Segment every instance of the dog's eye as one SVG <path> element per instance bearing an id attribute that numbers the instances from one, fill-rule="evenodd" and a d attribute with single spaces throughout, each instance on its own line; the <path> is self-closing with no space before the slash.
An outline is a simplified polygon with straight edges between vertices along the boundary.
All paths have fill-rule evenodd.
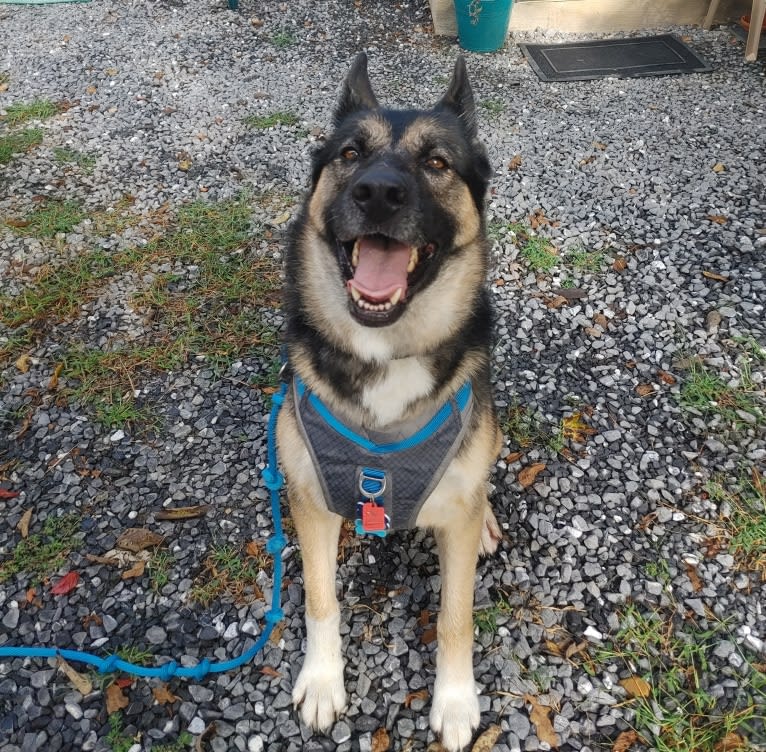
<path id="1" fill-rule="evenodd" d="M 359 157 L 359 152 L 355 148 L 351 147 L 346 147 L 341 153 L 341 157 L 346 161 L 356 161 Z"/>
<path id="2" fill-rule="evenodd" d="M 431 156 L 426 161 L 426 165 L 432 169 L 441 171 L 448 167 L 446 160 L 441 157 L 437 156 Z"/>

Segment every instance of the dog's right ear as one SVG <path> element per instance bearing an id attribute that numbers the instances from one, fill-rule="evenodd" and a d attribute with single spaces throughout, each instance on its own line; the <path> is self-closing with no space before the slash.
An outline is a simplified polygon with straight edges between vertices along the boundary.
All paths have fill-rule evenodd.
<path id="1" fill-rule="evenodd" d="M 334 112 L 333 121 L 336 126 L 348 115 L 361 110 L 372 110 L 380 108 L 378 102 L 372 90 L 367 71 L 367 53 L 361 52 L 355 58 L 344 82 L 340 99 Z"/>

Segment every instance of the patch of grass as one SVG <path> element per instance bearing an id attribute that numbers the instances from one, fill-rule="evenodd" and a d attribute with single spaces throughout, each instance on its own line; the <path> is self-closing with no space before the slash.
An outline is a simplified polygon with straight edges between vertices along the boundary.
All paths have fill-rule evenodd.
<path id="1" fill-rule="evenodd" d="M 727 514 L 721 518 L 726 531 L 729 551 L 735 558 L 740 569 L 760 572 L 762 579 L 766 581 L 766 479 L 753 467 L 749 476 L 744 475 L 735 483 L 728 482 L 722 478 L 712 480 L 706 485 L 706 489 L 712 499 L 720 505 L 727 504 Z"/>
<path id="2" fill-rule="evenodd" d="M 91 175 L 96 162 L 95 157 L 87 155 L 72 149 L 60 147 L 55 147 L 53 151 L 54 157 L 57 162 L 67 164 L 73 164 L 80 168 L 85 173 Z"/>
<path id="3" fill-rule="evenodd" d="M 526 449 L 533 446 L 544 446 L 550 437 L 539 419 L 529 408 L 514 403 L 506 408 L 500 419 L 500 425 L 504 434 L 508 436 L 512 444 L 521 449 Z"/>
<path id="4" fill-rule="evenodd" d="M 156 549 L 153 553 L 148 563 L 149 576 L 152 589 L 156 592 L 161 590 L 169 581 L 171 568 L 175 561 L 173 555 L 168 551 L 161 549 Z"/>
<path id="5" fill-rule="evenodd" d="M 583 247 L 579 247 L 571 250 L 567 253 L 567 259 L 574 269 L 586 273 L 597 273 L 602 270 L 604 258 L 604 254 L 599 251 L 589 251 Z"/>
<path id="6" fill-rule="evenodd" d="M 10 226 L 19 234 L 44 238 L 52 238 L 58 233 L 70 233 L 86 216 L 80 205 L 73 201 L 50 200 L 43 203 L 35 208 L 20 222 L 16 222 Z"/>
<path id="7" fill-rule="evenodd" d="M 50 117 L 57 113 L 59 108 L 55 103 L 49 100 L 40 99 L 27 103 L 10 104 L 6 111 L 5 122 L 12 127 L 33 119 L 42 120 Z"/>
<path id="8" fill-rule="evenodd" d="M 246 126 L 260 130 L 264 130 L 278 125 L 291 126 L 297 124 L 299 120 L 298 116 L 294 113 L 290 111 L 277 111 L 264 115 L 251 115 L 246 117 L 243 121 Z"/>
<path id="9" fill-rule="evenodd" d="M 525 259 L 532 270 L 538 273 L 546 273 L 552 270 L 559 262 L 559 258 L 555 251 L 554 247 L 544 238 L 540 236 L 529 236 L 520 248 L 520 255 Z"/>
<path id="10" fill-rule="evenodd" d="M 109 732 L 105 740 L 113 752 L 128 752 L 135 742 L 134 739 L 125 735 L 122 715 L 119 711 L 108 715 Z"/>
<path id="11" fill-rule="evenodd" d="M 718 414 L 727 421 L 738 426 L 744 422 L 737 414 L 738 409 L 755 417 L 759 423 L 763 416 L 756 401 L 756 393 L 749 376 L 749 369 L 745 360 L 740 364 L 742 368 L 742 384 L 738 386 L 729 386 L 716 374 L 712 372 L 699 363 L 693 363 L 681 388 L 680 395 L 681 406 L 694 408 L 704 414 Z"/>
<path id="12" fill-rule="evenodd" d="M 183 731 L 175 741 L 158 745 L 153 745 L 152 752 L 182 752 L 194 743 L 194 737 L 189 732 Z"/>
<path id="13" fill-rule="evenodd" d="M 493 221 L 488 225 L 487 232 L 488 237 L 494 241 L 499 241 L 511 235 L 515 238 L 527 238 L 529 230 L 522 222 L 502 221 Z"/>
<path id="14" fill-rule="evenodd" d="M 487 111 L 488 115 L 496 117 L 504 113 L 506 109 L 506 104 L 503 100 L 494 98 L 492 98 L 480 101 L 480 107 Z"/>
<path id="15" fill-rule="evenodd" d="M 493 605 L 485 608 L 474 611 L 474 626 L 478 631 L 479 634 L 489 634 L 494 635 L 497 630 L 499 617 L 510 615 L 513 609 L 505 598 L 501 597 Z"/>
<path id="16" fill-rule="evenodd" d="M 573 289 L 576 285 L 575 280 L 570 277 L 564 277 L 561 281 L 560 286 L 564 289 Z"/>
<path id="17" fill-rule="evenodd" d="M 270 41 L 273 46 L 279 49 L 285 49 L 295 45 L 298 41 L 297 37 L 289 31 L 284 30 L 280 30 L 271 35 Z"/>
<path id="18" fill-rule="evenodd" d="M 36 128 L 31 128 L 20 131 L 0 136 L 0 164 L 8 164 L 11 160 L 14 154 L 25 152 L 41 143 L 43 138 L 43 130 Z"/>
<path id="19" fill-rule="evenodd" d="M 757 362 L 766 363 L 766 350 L 753 336 L 748 334 L 749 335 L 738 335 L 733 337 L 733 341 L 741 346 L 744 350 L 746 355 Z"/>
<path id="20" fill-rule="evenodd" d="M 153 655 L 150 651 L 131 645 L 126 645 L 118 648 L 114 652 L 121 660 L 141 666 L 147 665 L 153 661 Z"/>
<path id="21" fill-rule="evenodd" d="M 671 578 L 668 560 L 658 557 L 656 560 L 647 561 L 644 565 L 644 570 L 648 579 L 665 584 L 670 583 Z"/>
<path id="22" fill-rule="evenodd" d="M 622 616 L 622 627 L 612 642 L 596 652 L 594 658 L 598 664 L 619 662 L 625 667 L 624 675 L 644 682 L 645 691 L 628 701 L 635 713 L 635 728 L 651 748 L 661 752 L 719 752 L 721 741 L 729 734 L 738 733 L 746 740 L 753 723 L 762 724 L 766 711 L 766 677 L 758 666 L 746 660 L 739 673 L 747 691 L 740 691 L 734 702 L 719 701 L 711 686 L 721 679 L 711 671 L 710 658 L 715 649 L 728 635 L 722 623 L 704 630 L 686 622 L 680 624 L 672 614 L 666 618 L 659 612 L 645 614 L 635 605 L 630 604 Z"/>
<path id="23" fill-rule="evenodd" d="M 266 564 L 266 556 L 260 550 L 254 555 L 229 544 L 215 545 L 205 561 L 203 571 L 190 593 L 190 600 L 207 608 L 215 599 L 227 597 L 239 603 L 245 603 L 263 596 L 256 582 L 258 574 Z"/>
<path id="24" fill-rule="evenodd" d="M 64 564 L 69 554 L 79 542 L 81 519 L 78 514 L 72 513 L 58 517 L 48 517 L 43 524 L 41 533 L 33 533 L 18 542 L 10 558 L 0 564 L 0 583 L 5 582 L 16 574 L 23 573 L 29 577 L 30 582 L 36 583 L 51 575 Z"/>

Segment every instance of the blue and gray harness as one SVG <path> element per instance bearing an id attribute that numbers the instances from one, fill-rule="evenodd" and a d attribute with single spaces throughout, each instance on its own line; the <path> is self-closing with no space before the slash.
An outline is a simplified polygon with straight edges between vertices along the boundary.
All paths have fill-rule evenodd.
<path id="1" fill-rule="evenodd" d="M 421 507 L 437 485 L 460 446 L 470 420 L 473 404 L 471 382 L 466 382 L 457 393 L 434 412 L 395 425 L 381 432 L 348 425 L 341 420 L 295 375 L 292 386 L 297 421 L 317 471 L 326 503 L 330 510 L 346 518 L 355 520 L 357 533 L 384 536 L 388 530 L 414 527 Z"/>

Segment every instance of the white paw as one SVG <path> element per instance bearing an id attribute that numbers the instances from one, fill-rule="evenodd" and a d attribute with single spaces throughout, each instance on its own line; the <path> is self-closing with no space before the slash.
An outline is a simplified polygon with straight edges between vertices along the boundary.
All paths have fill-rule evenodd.
<path id="1" fill-rule="evenodd" d="M 434 690 L 434 696 L 430 718 L 430 724 L 433 731 L 440 736 L 442 746 L 449 752 L 459 752 L 469 744 L 480 719 L 479 703 L 473 678 L 469 681 L 458 683 L 439 682 L 438 677 Z"/>
<path id="2" fill-rule="evenodd" d="M 292 697 L 295 707 L 301 706 L 301 719 L 306 726 L 320 731 L 327 731 L 346 706 L 346 695 L 343 679 L 343 664 L 341 660 L 333 661 L 311 661 L 307 658 L 293 689 Z"/>
<path id="3" fill-rule="evenodd" d="M 502 532 L 493 512 L 488 503 L 485 508 L 484 519 L 479 548 L 479 556 L 487 556 L 494 553 L 502 537 Z"/>

